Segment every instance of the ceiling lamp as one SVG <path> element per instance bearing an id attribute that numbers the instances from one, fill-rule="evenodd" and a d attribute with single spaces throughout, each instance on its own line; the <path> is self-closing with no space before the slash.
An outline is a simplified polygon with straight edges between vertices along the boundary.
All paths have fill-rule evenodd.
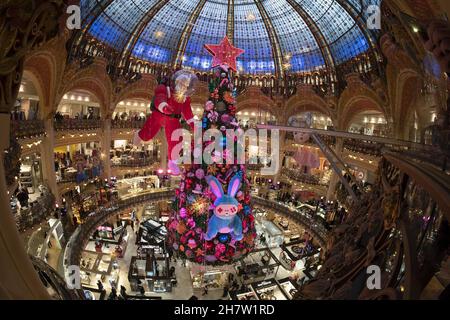
<path id="1" fill-rule="evenodd" d="M 283 65 L 283 69 L 286 70 L 290 69 L 291 68 L 291 64 L 289 63 L 284 63 Z"/>
<path id="2" fill-rule="evenodd" d="M 162 38 L 164 35 L 165 34 L 161 31 L 156 31 L 155 34 L 155 38 L 158 39 Z"/>
<path id="3" fill-rule="evenodd" d="M 254 22 L 256 19 L 256 17 L 254 13 L 253 12 L 249 12 L 248 14 L 247 12 L 246 19 L 249 22 Z"/>

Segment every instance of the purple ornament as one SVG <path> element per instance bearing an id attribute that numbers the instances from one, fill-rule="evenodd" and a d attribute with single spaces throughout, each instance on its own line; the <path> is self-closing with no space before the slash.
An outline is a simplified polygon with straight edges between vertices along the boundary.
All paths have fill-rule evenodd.
<path id="1" fill-rule="evenodd" d="M 180 217 L 184 219 L 184 217 L 185 219 L 187 215 L 187 211 L 186 208 L 181 208 L 180 211 Z"/>
<path id="2" fill-rule="evenodd" d="M 218 120 L 218 116 L 219 116 L 217 112 L 213 111 L 212 111 L 207 115 L 209 116 L 207 116 L 210 121 L 212 122 L 216 122 Z"/>
<path id="3" fill-rule="evenodd" d="M 217 261 L 217 258 L 213 255 L 206 255 L 205 258 L 205 260 L 209 262 L 213 262 Z"/>
<path id="4" fill-rule="evenodd" d="M 204 178 L 205 177 L 205 173 L 203 169 L 197 169 L 195 173 L 196 178 L 200 180 Z"/>
<path id="5" fill-rule="evenodd" d="M 227 114 L 223 114 L 221 117 L 221 121 L 225 123 L 230 123 L 231 119 L 232 120 L 231 116 Z"/>
<path id="6" fill-rule="evenodd" d="M 210 111 L 214 109 L 214 103 L 211 101 L 207 101 L 205 105 L 205 109 L 206 111 Z"/>

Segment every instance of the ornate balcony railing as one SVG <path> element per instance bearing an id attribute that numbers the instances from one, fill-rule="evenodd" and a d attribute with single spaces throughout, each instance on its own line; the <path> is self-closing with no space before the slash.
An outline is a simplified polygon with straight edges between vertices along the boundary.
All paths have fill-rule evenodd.
<path id="1" fill-rule="evenodd" d="M 40 120 L 11 120 L 11 134 L 20 139 L 31 138 L 45 135 L 45 128 L 44 121 Z"/>
<path id="2" fill-rule="evenodd" d="M 144 126 L 145 122 L 145 119 L 141 120 L 113 120 L 111 124 L 112 129 L 140 129 Z"/>
<path id="3" fill-rule="evenodd" d="M 384 144 L 374 142 L 351 139 L 344 139 L 344 148 L 350 151 L 360 153 L 377 157 L 381 157 L 381 151 L 384 146 Z M 336 143 L 336 138 L 331 136 L 319 135 L 320 138 L 329 146 L 334 146 Z M 291 143 L 296 143 L 293 137 L 292 131 L 286 135 L 286 139 Z M 317 146 L 311 139 L 306 142 L 301 144 L 311 146 Z"/>
<path id="4" fill-rule="evenodd" d="M 84 300 L 85 298 L 83 291 L 79 289 L 72 290 L 68 289 L 67 283 L 63 277 L 55 270 L 43 261 L 35 257 L 30 256 L 31 261 L 42 283 L 47 290 L 53 300 Z"/>
<path id="5" fill-rule="evenodd" d="M 301 225 L 309 230 L 313 235 L 322 248 L 326 248 L 326 242 L 328 238 L 328 233 L 327 229 L 322 220 L 321 220 L 316 217 L 311 215 L 307 212 L 295 209 L 285 203 L 268 200 L 257 196 L 253 196 L 252 198 L 255 204 L 267 208 L 271 209 L 278 213 L 290 218 L 291 218 Z"/>
<path id="6" fill-rule="evenodd" d="M 294 169 L 282 168 L 281 170 L 281 174 L 286 177 L 295 181 L 302 183 L 313 185 L 322 185 L 320 184 L 320 180 L 318 177 L 308 174 L 304 174 Z"/>
<path id="7" fill-rule="evenodd" d="M 59 120 L 55 120 L 54 125 L 55 130 L 58 131 L 63 131 L 84 130 L 93 130 L 98 129 L 102 127 L 102 121 L 99 119 L 63 119 Z"/>
<path id="8" fill-rule="evenodd" d="M 147 167 L 154 164 L 158 162 L 156 159 L 152 158 L 143 158 L 139 159 L 120 159 L 119 162 L 112 162 L 112 167 Z"/>

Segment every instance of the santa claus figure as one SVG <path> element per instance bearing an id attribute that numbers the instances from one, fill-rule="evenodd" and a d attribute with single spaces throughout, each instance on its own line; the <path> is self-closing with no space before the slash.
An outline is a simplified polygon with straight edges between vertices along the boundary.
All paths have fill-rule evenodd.
<path id="1" fill-rule="evenodd" d="M 179 175 L 180 171 L 177 163 L 177 159 L 176 155 L 172 155 L 172 150 L 179 142 L 179 140 L 172 141 L 172 133 L 176 130 L 181 128 L 180 121 L 182 117 L 188 123 L 192 130 L 194 130 L 194 116 L 191 107 L 190 94 L 191 96 L 198 78 L 192 73 L 184 70 L 180 70 L 174 74 L 171 81 L 172 85 L 168 86 L 163 84 L 157 86 L 152 104 L 152 113 L 141 130 L 136 133 L 133 141 L 134 145 L 140 145 L 144 142 L 151 141 L 163 126 L 168 144 L 168 153 L 169 159 L 168 168 L 173 175 Z"/>

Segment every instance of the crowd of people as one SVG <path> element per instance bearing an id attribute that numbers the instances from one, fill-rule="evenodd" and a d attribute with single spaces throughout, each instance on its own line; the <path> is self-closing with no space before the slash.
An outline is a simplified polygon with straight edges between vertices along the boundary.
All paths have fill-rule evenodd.
<path id="1" fill-rule="evenodd" d="M 115 121 L 126 121 L 130 120 L 137 121 L 145 121 L 147 117 L 142 114 L 143 113 L 134 112 L 129 114 L 128 112 L 123 112 L 121 113 L 116 113 L 116 114 L 113 119 Z"/>
<path id="2" fill-rule="evenodd" d="M 92 110 L 91 110 L 86 113 L 81 112 L 76 113 L 74 117 L 72 118 L 68 115 L 63 115 L 60 111 L 56 112 L 54 118 L 56 122 L 61 122 L 65 120 L 71 119 L 80 120 L 100 120 L 100 115 L 95 115 L 94 111 Z"/>

